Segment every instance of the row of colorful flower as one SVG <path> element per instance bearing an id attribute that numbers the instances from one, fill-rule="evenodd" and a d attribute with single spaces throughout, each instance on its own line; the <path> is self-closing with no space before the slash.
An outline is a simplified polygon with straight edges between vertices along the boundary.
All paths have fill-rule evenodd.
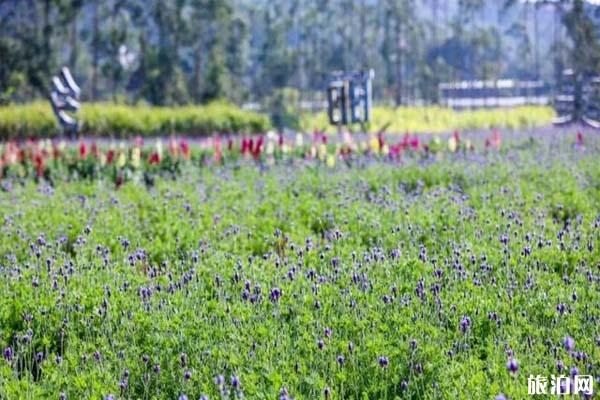
<path id="1" fill-rule="evenodd" d="M 29 140 L 22 142 L 11 141 L 0 145 L 0 179 L 16 168 L 18 176 L 48 177 L 52 170 L 65 169 L 80 176 L 96 176 L 99 169 L 108 169 L 117 175 L 124 169 L 158 172 L 162 170 L 175 171 L 182 162 L 195 162 L 201 165 L 210 164 L 219 164 L 245 159 L 260 161 L 270 161 L 286 158 L 299 158 L 319 161 L 333 167 L 337 160 L 346 160 L 355 155 L 368 154 L 400 161 L 404 155 L 417 155 L 426 156 L 443 152 L 476 151 L 476 146 L 470 139 L 461 137 L 460 132 L 455 132 L 448 138 L 443 140 L 438 136 L 429 137 L 426 142 L 422 136 L 406 134 L 400 138 L 381 134 L 356 138 L 346 133 L 335 137 L 316 132 L 311 135 L 299 133 L 290 137 L 270 132 L 264 135 L 240 138 L 217 136 L 199 141 L 172 138 L 165 140 L 161 138 L 147 144 L 140 136 L 132 142 L 85 141 L 71 142 L 52 140 Z M 479 148 L 485 152 L 500 149 L 502 141 L 500 131 L 494 130 L 485 138 Z M 577 133 L 577 142 L 583 143 L 583 134 Z"/>

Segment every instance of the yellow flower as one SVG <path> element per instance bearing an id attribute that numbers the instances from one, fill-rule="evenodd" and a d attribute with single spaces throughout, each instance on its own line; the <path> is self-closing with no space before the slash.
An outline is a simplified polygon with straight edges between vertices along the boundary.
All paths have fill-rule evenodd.
<path id="1" fill-rule="evenodd" d="M 327 146 L 323 143 L 319 145 L 319 158 L 324 159 L 327 155 Z"/>
<path id="2" fill-rule="evenodd" d="M 156 140 L 155 148 L 156 152 L 159 156 L 160 159 L 162 159 L 163 153 L 163 146 L 161 138 Z"/>
<path id="3" fill-rule="evenodd" d="M 117 161 L 117 166 L 121 168 L 125 166 L 126 162 L 126 157 L 124 153 L 124 152 L 120 151 L 119 154 Z"/>
<path id="4" fill-rule="evenodd" d="M 272 155 L 274 152 L 274 145 L 273 141 L 269 140 L 267 143 L 266 150 L 266 154 L 268 155 Z"/>
<path id="5" fill-rule="evenodd" d="M 381 150 L 382 154 L 384 155 L 388 155 L 389 153 L 389 146 L 386 144 L 384 144 Z"/>
<path id="6" fill-rule="evenodd" d="M 326 164 L 328 167 L 332 168 L 335 166 L 336 158 L 335 160 L 335 155 L 331 154 L 330 153 L 327 157 Z"/>
<path id="7" fill-rule="evenodd" d="M 140 164 L 141 154 L 139 147 L 136 147 L 132 149 L 131 163 L 134 168 L 138 168 Z"/>
<path id="8" fill-rule="evenodd" d="M 374 137 L 373 136 L 370 140 L 370 147 L 372 151 L 376 153 L 379 152 L 380 148 L 379 142 L 378 138 Z"/>
<path id="9" fill-rule="evenodd" d="M 454 152 L 457 150 L 458 144 L 458 143 L 455 137 L 453 135 L 448 141 L 448 148 L 450 152 Z"/>

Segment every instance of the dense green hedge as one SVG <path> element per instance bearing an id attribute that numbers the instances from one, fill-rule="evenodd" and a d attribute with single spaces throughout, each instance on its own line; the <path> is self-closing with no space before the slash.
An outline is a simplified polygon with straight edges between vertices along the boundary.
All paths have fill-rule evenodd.
<path id="1" fill-rule="evenodd" d="M 240 131 L 263 132 L 271 126 L 268 117 L 256 113 L 244 111 L 233 105 L 219 102 L 201 106 L 168 107 L 132 106 L 103 103 L 83 104 L 79 117 L 82 122 L 80 133 L 87 136 L 103 136 L 126 137 L 138 135 L 147 136 L 167 135 L 172 133 L 196 136 L 210 135 L 214 132 L 236 132 Z M 49 104 L 44 102 L 36 102 L 25 105 L 13 105 L 0 107 L 0 139 L 21 137 L 48 137 L 59 135 L 61 132 Z"/>

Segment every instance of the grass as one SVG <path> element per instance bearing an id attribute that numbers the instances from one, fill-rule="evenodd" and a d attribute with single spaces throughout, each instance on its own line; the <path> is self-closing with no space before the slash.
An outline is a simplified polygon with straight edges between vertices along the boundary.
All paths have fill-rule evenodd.
<path id="1" fill-rule="evenodd" d="M 527 376 L 556 374 L 556 361 L 598 377 L 600 299 L 598 268 L 600 190 L 599 141 L 586 135 L 585 150 L 559 136 L 506 142 L 499 154 L 447 154 L 441 159 L 406 157 L 401 165 L 367 155 L 329 169 L 316 163 L 282 163 L 269 167 L 243 163 L 225 167 L 185 166 L 178 180 L 158 179 L 150 190 L 132 181 L 115 191 L 108 180 L 56 182 L 54 186 L 15 181 L 0 194 L 1 221 L 0 264 L 0 350 L 11 348 L 0 360 L 0 397 L 11 399 L 58 398 L 62 391 L 69 399 L 98 398 L 175 399 L 184 394 L 195 400 L 205 393 L 210 399 L 229 398 L 273 399 L 283 392 L 296 399 L 362 399 L 492 399 L 501 392 L 513 400 L 527 397 Z M 563 347 L 566 336 L 575 339 L 575 354 Z M 506 370 L 511 357 L 518 361 L 518 372 Z M 224 384 L 214 382 L 222 374 Z"/>

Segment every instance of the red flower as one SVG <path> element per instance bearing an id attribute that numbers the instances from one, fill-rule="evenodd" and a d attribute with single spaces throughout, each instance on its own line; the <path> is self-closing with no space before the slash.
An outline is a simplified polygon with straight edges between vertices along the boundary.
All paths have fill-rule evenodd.
<path id="1" fill-rule="evenodd" d="M 406 149 L 404 143 L 399 143 L 390 147 L 390 157 L 395 159 L 400 157 L 402 150 Z"/>
<path id="2" fill-rule="evenodd" d="M 485 146 L 486 150 L 492 148 L 499 150 L 501 145 L 501 137 L 497 129 L 494 129 L 491 137 L 490 138 L 486 138 L 485 142 Z"/>
<path id="3" fill-rule="evenodd" d="M 34 167 L 35 167 L 38 178 L 39 177 L 43 176 L 43 175 L 45 168 L 45 164 L 44 159 L 41 153 L 37 151 L 33 158 Z"/>
<path id="4" fill-rule="evenodd" d="M 256 143 L 253 149 L 251 149 L 252 154 L 255 159 L 258 159 L 260 156 L 262 152 L 262 148 L 264 141 L 264 137 L 262 136 L 260 136 L 256 142 Z"/>
<path id="5" fill-rule="evenodd" d="M 113 149 L 109 149 L 109 151 L 107 153 L 106 160 L 107 164 L 111 164 L 113 162 L 115 155 L 115 151 Z"/>
<path id="6" fill-rule="evenodd" d="M 380 131 L 377 136 L 378 140 L 379 149 L 382 149 L 384 147 L 385 143 L 385 142 L 382 131 L 381 133 Z"/>
<path id="7" fill-rule="evenodd" d="M 418 151 L 420 146 L 420 142 L 419 138 L 415 135 L 410 141 L 410 145 L 411 147 L 414 151 Z"/>
<path id="8" fill-rule="evenodd" d="M 85 142 L 81 141 L 79 147 L 79 154 L 80 158 L 84 159 L 87 158 L 88 153 L 87 144 L 86 146 Z"/>
<path id="9" fill-rule="evenodd" d="M 184 158 L 189 159 L 190 157 L 190 150 L 188 142 L 184 140 L 181 140 L 180 145 L 181 151 L 184 157 Z"/>
<path id="10" fill-rule="evenodd" d="M 160 163 L 160 156 L 157 152 L 153 152 L 150 156 L 148 162 L 149 160 L 149 163 L 154 165 Z"/>
<path id="11" fill-rule="evenodd" d="M 459 130 L 455 130 L 453 134 L 453 136 L 457 143 L 460 143 L 460 135 L 458 131 Z"/>

